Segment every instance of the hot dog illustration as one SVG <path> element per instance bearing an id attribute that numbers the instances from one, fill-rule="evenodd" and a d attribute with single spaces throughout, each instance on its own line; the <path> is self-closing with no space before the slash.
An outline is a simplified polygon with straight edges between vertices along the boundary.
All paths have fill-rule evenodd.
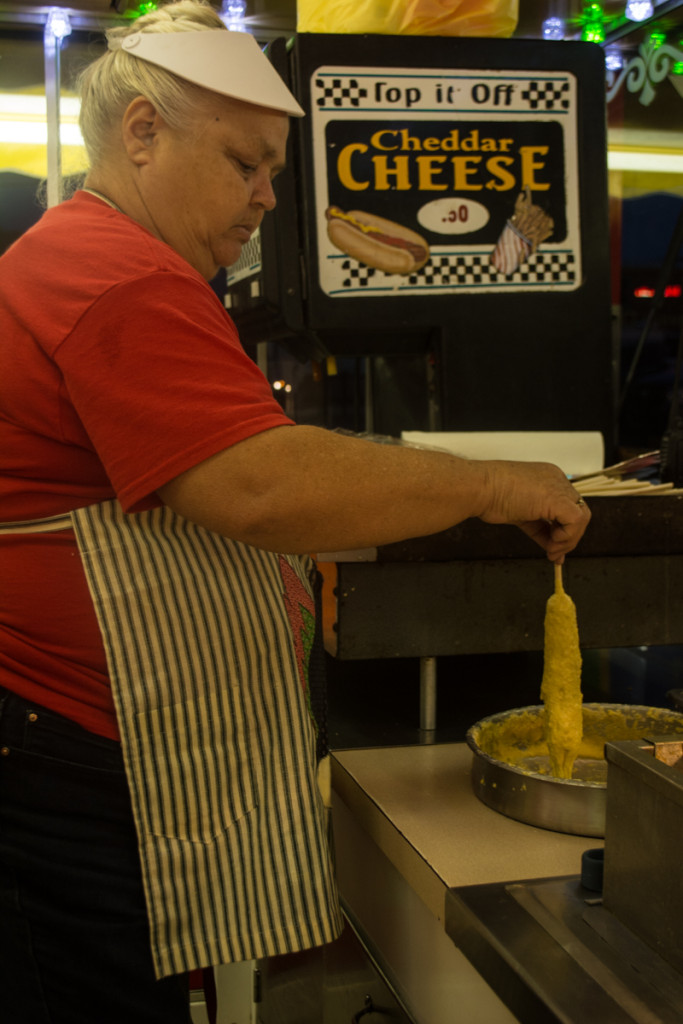
<path id="1" fill-rule="evenodd" d="M 429 246 L 425 239 L 415 232 L 395 222 L 364 212 L 356 210 L 345 212 L 334 205 L 326 210 L 328 236 L 333 245 L 339 250 L 366 265 L 388 273 L 406 275 L 417 271 L 426 264 L 430 256 Z"/>

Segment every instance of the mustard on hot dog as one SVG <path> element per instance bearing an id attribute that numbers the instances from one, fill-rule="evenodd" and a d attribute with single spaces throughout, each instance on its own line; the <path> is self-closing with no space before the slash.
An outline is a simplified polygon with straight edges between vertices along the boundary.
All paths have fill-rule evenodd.
<path id="1" fill-rule="evenodd" d="M 422 236 L 395 222 L 361 211 L 344 212 L 339 207 L 331 206 L 326 212 L 328 236 L 335 247 L 364 264 L 394 274 L 409 274 L 418 270 L 427 263 L 430 253 L 428 244 Z"/>

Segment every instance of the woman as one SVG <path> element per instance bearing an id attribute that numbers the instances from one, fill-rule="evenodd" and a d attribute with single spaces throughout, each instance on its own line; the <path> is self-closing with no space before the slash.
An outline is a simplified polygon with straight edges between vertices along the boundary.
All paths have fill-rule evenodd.
<path id="1" fill-rule="evenodd" d="M 316 725 L 310 713 L 309 654 L 315 638 L 314 566 L 304 552 L 373 546 L 444 529 L 469 517 L 518 524 L 558 562 L 579 542 L 590 514 L 560 470 L 549 465 L 465 461 L 448 455 L 371 443 L 292 423 L 282 412 L 264 378 L 242 350 L 231 321 L 207 283 L 220 267 L 231 263 L 275 201 L 271 182 L 284 164 L 289 117 L 303 112 L 249 36 L 227 32 L 210 7 L 183 0 L 109 33 L 109 51 L 83 74 L 81 124 L 92 165 L 82 192 L 49 212 L 0 261 L 0 451 L 0 571 L 6 581 L 0 611 L 0 986 L 7 1024 L 188 1022 L 185 973 L 196 967 L 293 951 L 331 940 L 341 925 L 316 781 Z"/>

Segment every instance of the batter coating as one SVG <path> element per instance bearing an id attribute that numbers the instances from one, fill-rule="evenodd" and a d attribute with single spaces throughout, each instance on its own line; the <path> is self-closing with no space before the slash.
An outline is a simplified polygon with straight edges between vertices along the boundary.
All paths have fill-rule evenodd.
<path id="1" fill-rule="evenodd" d="M 559 778 L 568 779 L 572 777 L 573 765 L 581 744 L 583 733 L 582 698 L 581 687 L 581 659 L 575 604 L 562 587 L 561 566 L 555 566 L 555 592 L 547 602 L 544 626 L 544 669 L 541 688 L 541 698 L 545 706 L 546 737 L 550 758 L 551 774 Z"/>

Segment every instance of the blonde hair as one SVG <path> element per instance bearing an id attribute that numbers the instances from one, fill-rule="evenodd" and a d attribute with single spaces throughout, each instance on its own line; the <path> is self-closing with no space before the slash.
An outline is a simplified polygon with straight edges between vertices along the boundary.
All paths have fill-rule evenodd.
<path id="1" fill-rule="evenodd" d="M 81 98 L 80 127 L 91 166 L 96 166 L 103 156 L 113 129 L 132 100 L 140 95 L 152 102 L 165 121 L 173 128 L 180 130 L 189 128 L 205 94 L 204 90 L 151 63 L 137 58 L 117 47 L 109 50 L 85 69 L 78 78 L 78 86 Z M 226 28 L 214 9 L 205 0 L 179 0 L 155 10 L 124 26 L 106 31 L 107 40 L 115 44 L 130 34 L 144 32 L 179 32 Z"/>

